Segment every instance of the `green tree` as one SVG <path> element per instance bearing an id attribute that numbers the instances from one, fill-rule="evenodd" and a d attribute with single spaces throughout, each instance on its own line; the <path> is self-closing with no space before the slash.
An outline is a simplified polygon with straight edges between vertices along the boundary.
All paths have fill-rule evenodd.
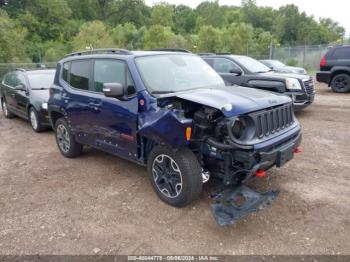
<path id="1" fill-rule="evenodd" d="M 164 2 L 160 2 L 152 7 L 151 14 L 151 19 L 150 21 L 152 25 L 160 25 L 169 27 L 173 27 L 174 7 L 171 5 Z"/>
<path id="2" fill-rule="evenodd" d="M 197 20 L 197 27 L 201 27 L 204 25 L 210 25 L 214 27 L 220 27 L 224 25 L 225 19 L 225 12 L 224 8 L 220 6 L 218 0 L 216 0 L 212 2 L 207 1 L 200 3 L 196 9 L 199 15 L 198 19 Z"/>
<path id="3" fill-rule="evenodd" d="M 180 5 L 175 7 L 174 12 L 174 28 L 175 32 L 183 34 L 189 33 L 193 33 L 195 29 L 196 25 L 196 21 L 198 16 L 196 12 L 192 9 L 191 8 L 184 5 Z"/>
<path id="4" fill-rule="evenodd" d="M 73 40 L 73 50 L 84 50 L 87 48 L 106 48 L 114 46 L 113 40 L 106 26 L 103 22 L 99 21 L 95 21 L 91 22 L 88 22 L 82 25 L 80 31 Z"/>
<path id="5" fill-rule="evenodd" d="M 14 21 L 10 19 L 6 12 L 0 8 L 0 62 L 4 63 L 9 62 L 15 62 L 26 61 L 27 59 L 25 52 L 24 41 L 26 34 L 27 33 L 25 29 L 21 27 L 16 25 Z"/>
<path id="6" fill-rule="evenodd" d="M 220 43 L 220 51 L 223 52 L 229 52 L 239 54 L 247 54 L 247 51 L 252 43 L 254 32 L 253 33 L 253 28 L 251 25 L 243 23 L 238 23 L 240 24 L 232 24 L 222 30 L 222 35 Z"/>
<path id="7" fill-rule="evenodd" d="M 167 41 L 175 34 L 171 31 L 170 27 L 164 27 L 160 25 L 153 25 L 145 32 L 144 43 L 145 50 L 146 49 L 164 48 L 167 47 Z"/>
<path id="8" fill-rule="evenodd" d="M 221 32 L 219 29 L 215 28 L 212 26 L 204 26 L 199 30 L 198 37 L 198 51 L 201 52 L 215 52 L 219 51 L 220 46 Z"/>

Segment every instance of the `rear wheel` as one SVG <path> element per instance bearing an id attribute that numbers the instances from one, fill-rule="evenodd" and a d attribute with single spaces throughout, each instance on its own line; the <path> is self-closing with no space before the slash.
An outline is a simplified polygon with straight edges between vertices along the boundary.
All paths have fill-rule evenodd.
<path id="1" fill-rule="evenodd" d="M 56 121 L 55 127 L 55 131 L 56 141 L 60 151 L 62 155 L 69 158 L 73 158 L 79 156 L 82 152 L 82 150 L 83 146 L 79 143 L 76 142 L 74 137 L 71 133 L 69 127 L 66 120 L 63 118 L 61 118 Z"/>
<path id="2" fill-rule="evenodd" d="M 337 93 L 343 93 L 350 92 L 350 76 L 346 74 L 338 74 L 340 75 L 336 75 L 332 80 L 331 85 L 332 90 Z"/>
<path id="3" fill-rule="evenodd" d="M 32 129 L 36 132 L 40 132 L 44 130 L 44 128 L 40 122 L 38 114 L 34 107 L 30 107 L 29 112 L 29 119 Z"/>
<path id="4" fill-rule="evenodd" d="M 1 105 L 3 113 L 6 119 L 7 118 L 13 118 L 14 116 L 15 115 L 11 112 L 10 111 L 8 108 L 7 103 L 3 98 L 1 101 Z"/>
<path id="5" fill-rule="evenodd" d="M 173 206 L 181 207 L 186 205 L 198 198 L 202 190 L 203 179 L 201 173 L 201 168 L 198 161 L 193 152 L 186 148 L 184 148 L 175 152 L 168 147 L 160 146 L 156 146 L 151 153 L 148 162 L 148 170 L 150 182 L 160 199 Z"/>

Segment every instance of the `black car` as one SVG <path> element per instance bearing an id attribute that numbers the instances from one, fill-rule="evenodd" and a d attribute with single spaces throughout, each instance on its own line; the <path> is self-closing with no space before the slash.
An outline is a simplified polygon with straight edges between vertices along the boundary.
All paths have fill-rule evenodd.
<path id="1" fill-rule="evenodd" d="M 337 46 L 328 50 L 325 56 L 322 57 L 320 61 L 320 71 L 316 75 L 317 81 L 325 83 L 332 88 L 333 92 L 341 93 L 350 92 L 350 46 Z"/>
<path id="2" fill-rule="evenodd" d="M 29 121 L 34 131 L 39 132 L 49 126 L 47 107 L 47 102 L 49 98 L 49 87 L 53 82 L 55 74 L 55 70 L 31 70 L 17 69 L 17 70 L 7 73 L 4 77 L 0 85 L 0 96 L 2 109 L 6 118 L 11 118 L 15 116 L 18 116 Z"/>
<path id="3" fill-rule="evenodd" d="M 285 73 L 304 74 L 305 74 L 306 76 L 307 72 L 304 68 L 292 66 L 289 66 L 285 64 L 278 60 L 258 60 L 262 63 L 270 68 L 276 72 Z"/>
<path id="4" fill-rule="evenodd" d="M 307 75 L 281 73 L 277 73 L 260 62 L 250 57 L 244 56 L 225 54 L 219 55 L 205 54 L 200 56 L 221 75 L 227 85 L 236 85 L 260 89 L 281 93 L 287 95 L 293 99 L 293 105 L 295 110 L 302 109 L 310 105 L 314 100 L 315 93 L 313 79 Z"/>

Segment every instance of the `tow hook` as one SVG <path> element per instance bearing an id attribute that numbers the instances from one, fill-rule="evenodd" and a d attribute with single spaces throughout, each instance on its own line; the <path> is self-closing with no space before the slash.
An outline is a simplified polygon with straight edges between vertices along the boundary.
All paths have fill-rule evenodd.
<path id="1" fill-rule="evenodd" d="M 211 204 L 211 208 L 215 219 L 220 226 L 226 226 L 234 224 L 239 220 L 244 217 L 254 212 L 270 207 L 272 203 L 277 197 L 279 193 L 279 190 L 273 190 L 262 193 L 255 191 L 248 187 L 244 185 L 239 185 L 241 186 L 232 187 L 224 189 L 223 191 L 217 192 L 211 195 L 212 202 Z"/>

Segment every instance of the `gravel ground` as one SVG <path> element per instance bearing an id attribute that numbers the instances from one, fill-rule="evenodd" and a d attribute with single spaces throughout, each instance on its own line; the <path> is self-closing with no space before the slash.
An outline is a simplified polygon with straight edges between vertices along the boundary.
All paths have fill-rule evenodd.
<path id="1" fill-rule="evenodd" d="M 209 194 L 215 186 L 211 183 L 207 184 L 201 198 L 190 206 L 182 209 L 173 208 L 158 200 L 147 179 L 145 169 L 129 162 L 92 149 L 87 149 L 82 157 L 73 160 L 63 158 L 58 151 L 52 131 L 35 134 L 27 123 L 17 118 L 10 120 L 0 118 L 0 254 L 200 254 L 350 254 L 350 142 L 350 94 L 334 94 L 325 85 L 318 85 L 315 104 L 296 115 L 303 126 L 303 152 L 283 168 L 269 170 L 269 176 L 254 183 L 260 189 L 279 188 L 282 192 L 271 208 L 249 216 L 231 227 L 221 228 L 215 222 L 209 208 Z"/>

